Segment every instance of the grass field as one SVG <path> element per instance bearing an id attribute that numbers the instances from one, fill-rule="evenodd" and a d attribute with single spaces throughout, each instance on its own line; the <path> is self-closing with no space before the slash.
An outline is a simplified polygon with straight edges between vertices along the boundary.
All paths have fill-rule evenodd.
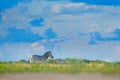
<path id="1" fill-rule="evenodd" d="M 35 63 L 30 64 L 23 62 L 0 62 L 0 71 L 1 75 L 3 73 L 17 73 L 32 72 L 53 72 L 68 73 L 78 73 L 82 72 L 93 73 L 99 73 L 114 74 L 120 74 L 120 62 L 112 63 L 108 62 L 96 61 L 91 61 L 87 62 L 75 59 L 66 59 L 64 64 L 60 64 L 52 63 L 51 61 L 47 61 L 49 62 L 45 64 Z"/>

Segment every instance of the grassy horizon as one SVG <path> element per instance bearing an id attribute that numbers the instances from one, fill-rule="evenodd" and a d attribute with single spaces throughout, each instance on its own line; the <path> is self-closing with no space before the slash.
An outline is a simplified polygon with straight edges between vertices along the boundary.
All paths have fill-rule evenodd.
<path id="1" fill-rule="evenodd" d="M 60 64 L 58 63 L 54 63 L 50 60 L 47 60 L 49 61 L 45 64 L 35 63 L 29 64 L 25 62 L 22 60 L 23 61 L 13 62 L 0 62 L 0 72 L 1 74 L 6 73 L 18 73 L 33 72 L 53 72 L 68 73 L 79 73 L 83 72 L 90 73 L 98 73 L 113 74 L 120 74 L 120 62 L 116 62 L 112 63 L 113 62 L 96 61 L 88 61 L 84 60 L 72 59 L 68 58 L 70 59 L 65 59 L 65 63 Z"/>

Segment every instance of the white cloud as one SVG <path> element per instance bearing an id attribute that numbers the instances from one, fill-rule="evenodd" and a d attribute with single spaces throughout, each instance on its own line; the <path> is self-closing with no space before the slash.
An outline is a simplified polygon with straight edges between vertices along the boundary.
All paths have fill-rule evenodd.
<path id="1" fill-rule="evenodd" d="M 18 29 L 28 29 L 32 31 L 33 33 L 37 33 L 40 35 L 45 36 L 44 33 L 46 29 L 51 28 L 57 35 L 57 39 L 51 39 L 49 40 L 45 39 L 39 42 L 31 43 L 7 43 L 2 45 L 4 46 L 0 46 L 0 51 L 1 49 L 2 53 L 9 54 L 9 53 L 14 55 L 19 54 L 19 56 L 21 56 L 26 59 L 28 55 L 33 54 L 39 54 L 47 50 L 60 50 L 58 49 L 59 47 L 61 51 L 60 53 L 56 55 L 68 57 L 69 53 L 72 58 L 75 55 L 83 58 L 88 57 L 86 58 L 91 58 L 95 57 L 99 59 L 103 57 L 102 59 L 107 58 L 108 56 L 112 58 L 111 54 L 113 54 L 115 44 L 117 44 L 120 42 L 110 42 L 103 44 L 91 46 L 89 45 L 88 44 L 90 37 L 91 36 L 87 34 L 90 32 L 98 32 L 103 35 L 106 36 L 114 36 L 112 32 L 116 28 L 120 26 L 120 21 L 119 23 L 120 15 L 120 8 L 119 6 L 115 7 L 111 6 L 106 6 L 90 5 L 83 3 L 71 3 L 69 2 L 65 3 L 51 2 L 35 0 L 28 3 L 21 3 L 18 5 L 9 9 L 7 9 L 3 12 L 1 13 L 2 19 L 2 23 L 0 23 L 0 36 L 4 37 L 9 33 L 5 31 L 5 30 L 11 27 L 15 27 Z M 33 27 L 28 23 L 32 20 L 37 19 L 40 17 L 44 18 L 45 22 L 45 26 L 43 27 Z M 60 40 L 67 40 L 60 43 L 54 43 L 55 42 L 60 42 Z M 81 36 L 80 37 L 80 33 L 84 33 L 86 35 Z M 116 49 L 119 53 L 119 46 L 117 46 Z M 57 49 L 53 48 L 57 45 Z M 104 55 L 105 52 L 105 57 Z"/>
<path id="2" fill-rule="evenodd" d="M 36 42 L 29 45 L 31 46 L 33 50 L 40 51 L 44 51 L 45 49 L 46 48 L 42 45 L 41 44 L 40 42 Z"/>
<path id="3" fill-rule="evenodd" d="M 61 8 L 60 4 L 55 4 L 57 5 L 53 6 L 52 11 L 54 13 L 59 13 Z"/>
<path id="4" fill-rule="evenodd" d="M 64 58 L 68 57 L 77 58 L 84 59 L 88 59 L 92 60 L 92 59 L 96 60 L 95 59 L 108 61 L 109 58 L 109 61 L 120 60 L 119 55 L 120 57 L 120 54 L 117 54 L 117 56 L 115 51 L 114 53 L 114 49 L 117 44 L 119 44 L 119 42 L 107 42 L 103 44 L 93 45 L 89 45 L 85 42 L 88 40 L 84 39 L 80 41 L 73 38 L 74 39 L 69 40 L 64 43 L 58 43 L 57 45 L 59 48 L 59 50 L 57 48 L 55 52 L 56 52 L 56 56 L 59 57 Z M 62 51 L 59 51 L 60 49 Z M 63 55 L 65 56 L 62 56 Z"/>
<path id="5" fill-rule="evenodd" d="M 116 52 L 120 54 L 120 45 L 117 45 L 116 48 Z"/>
<path id="6" fill-rule="evenodd" d="M 6 16 L 2 16 L 1 20 L 3 21 L 7 20 L 7 17 Z"/>
<path id="7" fill-rule="evenodd" d="M 63 3 L 52 2 L 40 1 L 35 0 L 28 3 L 18 3 L 20 4 L 12 8 L 8 9 L 3 12 L 2 13 L 2 19 L 3 23 L 0 25 L 5 27 L 0 27 L 5 29 L 6 28 L 15 26 L 15 27 L 19 29 L 21 28 L 26 29 L 30 29 L 33 33 L 37 33 L 44 36 L 44 33 L 46 29 L 50 27 L 56 32 L 58 36 L 60 35 L 64 36 L 69 35 L 72 33 L 78 34 L 82 31 L 83 32 L 98 31 L 103 32 L 104 28 L 108 29 L 110 27 L 116 26 L 120 26 L 119 19 L 120 15 L 116 16 L 117 17 L 113 16 L 113 17 L 108 15 L 108 13 L 115 13 L 120 14 L 119 7 L 105 6 L 90 5 L 83 3 L 69 3 L 71 2 Z M 37 18 L 40 17 L 44 18 L 45 22 L 45 27 L 33 27 L 28 23 L 32 20 Z M 70 15 L 70 12 L 65 15 L 64 14 L 54 15 L 54 13 L 61 13 L 62 11 L 64 12 L 63 8 L 64 9 L 66 9 L 66 12 L 70 10 L 72 11 L 76 10 L 76 13 L 78 13 L 78 15 Z M 79 10 L 90 10 L 88 9 L 102 10 L 102 11 L 98 13 L 94 12 L 91 14 L 86 12 L 83 14 L 80 13 Z M 64 33 L 63 28 L 66 30 L 68 31 Z M 62 21 L 60 22 L 54 22 L 56 21 Z"/>
<path id="8" fill-rule="evenodd" d="M 68 3 L 64 4 L 60 3 L 62 4 L 57 4 L 53 5 L 52 10 L 53 13 L 57 13 L 62 12 L 60 11 L 64 8 L 71 9 L 77 8 L 81 8 L 86 5 L 84 4 L 86 3 Z"/>
<path id="9" fill-rule="evenodd" d="M 119 10 L 114 8 L 117 8 L 115 7 L 111 6 L 110 5 L 108 10 L 108 6 L 104 6 L 94 5 L 89 5 L 85 3 L 81 2 L 82 3 L 72 3 L 68 2 L 70 3 L 56 3 L 56 4 L 52 6 L 52 12 L 57 14 L 61 13 L 72 14 L 80 14 L 88 12 L 94 12 L 92 13 L 96 12 L 103 13 L 107 13 L 107 11 L 110 12 L 114 9 L 115 9 L 116 12 L 117 11 Z"/>
<path id="10" fill-rule="evenodd" d="M 63 7 L 72 8 L 81 7 L 85 5 L 85 3 L 70 3 L 62 6 L 65 6 Z"/>
<path id="11" fill-rule="evenodd" d="M 60 9 L 61 10 L 65 10 L 61 8 L 66 8 L 66 10 L 70 10 L 69 9 L 74 11 L 75 8 L 77 11 L 82 11 L 91 10 L 91 13 L 93 10 L 93 13 L 97 12 L 102 13 L 107 13 L 112 12 L 118 14 L 120 14 L 119 6 L 115 7 L 113 6 L 109 6 L 95 5 L 91 5 L 84 3 L 80 2 L 82 3 L 70 3 L 60 4 L 56 4 L 59 5 Z M 55 5 L 54 4 L 54 6 L 55 6 Z M 54 7 L 53 6 L 53 8 L 54 8 Z"/>
<path id="12" fill-rule="evenodd" d="M 0 55 L 0 61 L 4 61 L 5 60 L 9 61 L 13 60 L 11 61 L 22 59 L 26 59 L 27 60 L 29 56 L 34 54 L 43 55 L 44 53 L 45 52 L 51 48 L 52 47 L 50 47 L 48 42 L 43 42 L 45 43 L 41 42 L 36 42 L 32 43 L 6 43 L 1 46 L 0 47 L 0 52 L 1 50 Z"/>
<path id="13" fill-rule="evenodd" d="M 41 1 L 34 0 L 34 1 L 27 3 L 20 3 L 14 7 L 4 10 L 4 12 L 1 12 L 1 21 L 0 25 L 1 23 L 0 29 L 1 27 L 1 32 L 5 32 L 3 31 L 11 27 L 14 27 L 18 29 L 28 29 L 32 31 L 33 33 L 37 33 L 44 36 L 44 32 L 46 29 L 46 27 L 41 28 L 41 27 L 36 28 L 35 26 L 34 28 L 30 25 L 30 21 L 33 20 L 37 19 L 42 17 L 43 18 L 47 17 L 51 15 L 51 9 L 47 9 L 50 8 L 52 7 L 50 6 L 54 3 L 52 3 Z M 0 34 L 1 36 L 5 36 L 2 34 Z"/>

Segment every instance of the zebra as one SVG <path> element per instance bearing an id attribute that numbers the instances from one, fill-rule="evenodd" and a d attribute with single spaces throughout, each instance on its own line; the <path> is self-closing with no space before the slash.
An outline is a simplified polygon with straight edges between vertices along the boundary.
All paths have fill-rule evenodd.
<path id="1" fill-rule="evenodd" d="M 46 63 L 46 62 L 49 56 L 50 57 L 53 59 L 54 58 L 51 52 L 52 51 L 46 51 L 48 52 L 44 53 L 44 55 L 33 55 L 29 57 L 28 62 L 28 63 L 37 62 Z"/>

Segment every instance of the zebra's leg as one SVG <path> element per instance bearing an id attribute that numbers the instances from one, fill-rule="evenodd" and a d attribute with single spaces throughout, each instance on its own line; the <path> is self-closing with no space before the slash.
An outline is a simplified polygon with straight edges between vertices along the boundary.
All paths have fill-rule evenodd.
<path id="1" fill-rule="evenodd" d="M 33 59 L 30 57 L 28 60 L 28 64 L 33 62 Z"/>
<path id="2" fill-rule="evenodd" d="M 30 61 L 29 58 L 27 62 L 29 65 Z"/>
<path id="3" fill-rule="evenodd" d="M 28 60 L 28 64 L 32 63 L 31 62 L 29 58 Z"/>

